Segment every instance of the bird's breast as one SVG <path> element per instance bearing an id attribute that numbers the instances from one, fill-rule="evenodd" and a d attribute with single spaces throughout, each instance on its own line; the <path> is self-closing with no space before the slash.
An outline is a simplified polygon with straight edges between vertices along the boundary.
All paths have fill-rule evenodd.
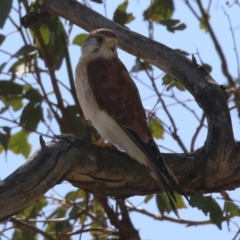
<path id="1" fill-rule="evenodd" d="M 104 111 L 100 110 L 94 96 L 88 81 L 87 70 L 86 68 L 87 64 L 84 59 L 80 59 L 76 69 L 76 78 L 75 80 L 77 96 L 81 107 L 83 112 L 86 119 L 91 121 L 93 125 L 101 135 L 103 137 L 117 144 L 116 140 L 114 137 L 112 132 L 114 128 L 111 127 L 116 124 L 114 120 Z"/>
<path id="2" fill-rule="evenodd" d="M 88 80 L 87 73 L 87 68 L 86 70 L 87 63 L 84 59 L 80 59 L 78 64 L 76 68 L 76 76 L 75 81 L 76 87 L 76 91 L 79 102 L 84 114 L 86 119 L 92 120 L 97 118 L 97 114 L 100 110 L 98 107 L 90 87 Z"/>

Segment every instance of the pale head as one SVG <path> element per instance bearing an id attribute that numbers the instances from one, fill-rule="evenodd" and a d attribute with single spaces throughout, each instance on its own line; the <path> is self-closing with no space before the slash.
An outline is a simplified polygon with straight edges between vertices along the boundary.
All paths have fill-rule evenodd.
<path id="1" fill-rule="evenodd" d="M 92 54 L 107 58 L 111 58 L 115 56 L 117 56 L 117 52 L 118 38 L 116 34 L 112 31 L 108 29 L 100 29 L 93 31 L 89 34 L 81 48 L 82 55 L 87 55 Z"/>

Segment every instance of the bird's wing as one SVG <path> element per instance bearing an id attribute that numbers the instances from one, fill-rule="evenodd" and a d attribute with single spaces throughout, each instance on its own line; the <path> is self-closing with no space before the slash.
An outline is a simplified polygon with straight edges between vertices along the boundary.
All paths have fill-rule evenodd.
<path id="1" fill-rule="evenodd" d="M 90 61 L 87 66 L 87 70 L 88 80 L 92 91 L 99 108 L 104 111 L 116 121 L 124 131 L 147 157 L 150 160 L 146 164 L 158 182 L 162 190 L 169 193 L 175 201 L 175 198 L 168 184 L 168 180 L 174 185 L 176 189 L 186 197 L 184 192 L 179 185 L 176 179 L 170 170 L 162 157 L 158 148 L 152 137 L 152 136 L 148 127 L 145 113 L 138 90 L 134 82 L 131 78 L 126 68 L 120 60 L 116 57 L 111 59 L 100 58 Z M 174 206 L 168 194 L 167 194 L 171 205 L 174 209 Z"/>
<path id="2" fill-rule="evenodd" d="M 88 62 L 87 69 L 88 80 L 92 91 L 99 108 L 109 114 L 120 126 L 134 142 L 144 153 L 149 158 L 154 159 L 158 159 L 160 154 L 159 150 L 152 138 L 152 136 L 148 127 L 145 113 L 138 90 L 134 82 L 131 78 L 126 68 L 118 58 L 114 58 L 110 60 L 102 58 Z M 163 168 L 164 164 L 160 167 Z"/>
<path id="3" fill-rule="evenodd" d="M 89 62 L 87 66 L 87 70 L 88 80 L 96 101 L 100 109 L 108 113 L 108 115 L 115 119 L 121 126 L 131 129 L 136 132 L 139 137 L 144 141 L 147 141 L 151 136 L 146 120 L 146 116 L 141 102 L 138 90 L 135 84 L 129 75 L 128 71 L 118 58 L 107 59 L 103 58 L 100 58 Z"/>

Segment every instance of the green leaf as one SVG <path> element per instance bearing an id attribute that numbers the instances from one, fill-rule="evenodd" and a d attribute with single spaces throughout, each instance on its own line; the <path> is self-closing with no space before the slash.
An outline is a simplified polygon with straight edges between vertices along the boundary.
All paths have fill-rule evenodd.
<path id="1" fill-rule="evenodd" d="M 15 111 L 19 110 L 22 106 L 22 98 L 23 86 L 13 82 L 13 81 L 2 80 L 1 82 L 0 80 L 0 100 L 2 100 L 7 107 L 12 106 L 13 110 Z"/>
<path id="2" fill-rule="evenodd" d="M 80 208 L 75 204 L 70 211 L 68 215 L 70 219 L 71 218 L 74 218 L 79 217 L 78 214 L 79 216 Z M 84 213 L 85 217 L 86 217 L 86 216 Z"/>
<path id="3" fill-rule="evenodd" d="M 15 111 L 17 111 L 21 109 L 23 104 L 22 103 L 22 97 L 16 97 L 12 96 L 8 97 L 4 97 L 0 95 L 0 100 L 2 100 L 2 101 L 5 105 L 6 110 L 9 107 L 13 107 L 11 108 Z M 3 110 L 2 108 L 1 111 Z"/>
<path id="4" fill-rule="evenodd" d="M 69 209 L 66 209 L 65 205 L 59 207 L 51 213 L 47 218 L 49 219 L 54 218 L 60 218 L 65 217 L 66 213 L 66 211 Z"/>
<path id="5" fill-rule="evenodd" d="M 149 127 L 151 132 L 153 136 L 154 137 L 158 139 L 162 139 L 164 138 L 163 134 L 164 136 L 164 129 L 162 123 L 157 117 L 153 116 L 153 118 L 152 116 L 149 122 Z"/>
<path id="6" fill-rule="evenodd" d="M 203 208 L 202 207 L 202 203 L 204 196 L 199 194 L 197 195 L 193 195 L 190 197 L 190 201 L 189 202 L 192 207 L 197 207 L 199 209 Z"/>
<path id="7" fill-rule="evenodd" d="M 159 23 L 165 26 L 173 26 L 177 25 L 180 21 L 181 20 L 169 19 L 162 19 L 164 20 L 160 20 Z"/>
<path id="8" fill-rule="evenodd" d="M 81 46 L 83 45 L 81 44 L 83 44 L 85 40 L 88 35 L 83 33 L 81 34 L 79 34 L 76 36 L 75 37 L 73 40 L 73 44 L 75 44 Z"/>
<path id="9" fill-rule="evenodd" d="M 127 0 L 125 1 L 117 7 L 117 8 L 114 13 L 113 18 L 114 21 L 123 25 L 129 23 L 135 19 L 135 18 L 132 13 L 127 13 L 126 10 L 128 5 L 128 1 Z"/>
<path id="10" fill-rule="evenodd" d="M 10 67 L 9 72 L 15 73 L 17 75 L 21 75 L 25 73 L 27 73 L 31 71 L 34 71 L 33 58 L 35 56 L 31 55 L 33 56 L 29 56 L 25 58 L 21 58 L 19 59 Z"/>
<path id="11" fill-rule="evenodd" d="M 211 197 L 208 198 L 210 199 L 207 199 L 209 207 L 210 215 L 210 219 L 211 219 L 213 223 L 215 223 L 220 230 L 221 230 L 221 224 L 223 220 L 223 212 L 218 203 Z"/>
<path id="12" fill-rule="evenodd" d="M 56 237 L 56 233 L 54 229 L 55 225 L 54 223 L 50 222 L 51 223 L 47 224 L 47 226 L 45 230 L 45 232 L 55 239 Z M 46 240 L 46 239 L 47 238 L 43 239 Z"/>
<path id="13" fill-rule="evenodd" d="M 75 191 L 71 191 L 66 194 L 65 199 L 68 201 L 75 201 L 77 199 L 84 199 L 86 198 L 86 194 L 85 191 L 81 190 L 83 189 L 79 189 Z"/>
<path id="14" fill-rule="evenodd" d="M 16 154 L 22 154 L 26 159 L 29 155 L 31 150 L 31 146 L 28 141 L 29 133 L 28 131 L 22 130 L 12 135 L 11 136 L 9 142 L 9 149 L 13 151 Z"/>
<path id="15" fill-rule="evenodd" d="M 37 52 L 37 48 L 35 46 L 29 45 L 25 45 L 19 49 L 14 55 L 13 53 L 13 57 L 19 58 L 19 57 L 31 55 L 35 54 Z"/>
<path id="16" fill-rule="evenodd" d="M 182 23 L 178 25 L 173 28 L 173 30 L 183 30 L 187 28 L 185 27 L 187 27 L 185 23 Z"/>
<path id="17" fill-rule="evenodd" d="M 225 201 L 224 205 L 224 209 L 223 207 L 225 213 L 227 217 L 231 217 L 238 216 L 240 215 L 240 211 L 238 206 L 232 202 L 228 201 Z"/>
<path id="18" fill-rule="evenodd" d="M 168 19 L 164 19 L 160 21 L 159 22 L 159 23 L 167 27 L 167 30 L 173 33 L 177 30 L 184 30 L 186 27 L 187 26 L 183 23 L 179 24 L 180 22 L 180 20 Z"/>
<path id="19" fill-rule="evenodd" d="M 25 98 L 29 100 L 30 101 L 35 103 L 42 102 L 43 98 L 38 89 L 30 88 L 29 88 L 23 96 Z"/>
<path id="20" fill-rule="evenodd" d="M 135 63 L 136 64 L 132 67 L 131 72 L 137 72 L 141 71 L 145 70 L 144 71 L 148 70 L 152 70 L 152 68 L 151 64 L 148 63 L 150 62 L 139 60 L 141 59 L 136 58 Z"/>
<path id="21" fill-rule="evenodd" d="M 29 102 L 24 108 L 21 115 L 20 120 L 20 124 L 23 126 L 28 127 L 26 128 L 30 130 L 28 131 L 32 131 L 36 130 L 37 127 L 40 121 L 43 120 L 43 114 L 41 105 L 38 102 L 37 104 L 33 102 Z"/>
<path id="22" fill-rule="evenodd" d="M 162 85 L 166 85 L 167 86 L 166 90 L 169 91 L 171 88 L 176 87 L 181 91 L 184 91 L 185 89 L 185 88 L 180 82 L 170 75 L 169 74 L 165 74 L 162 78 L 163 81 Z"/>
<path id="23" fill-rule="evenodd" d="M 3 130 L 3 134 L 1 131 L 0 134 L 0 145 L 1 143 L 0 150 L 0 154 L 3 150 L 7 151 L 8 150 L 8 146 L 11 134 L 11 128 L 10 128 L 6 126 L 0 128 L 4 129 Z"/>
<path id="24" fill-rule="evenodd" d="M 152 4 L 150 5 L 148 9 L 145 10 L 143 14 L 144 18 L 144 20 L 152 20 L 158 23 L 162 20 L 171 18 L 172 15 L 174 10 L 174 5 L 172 0 L 153 0 Z"/>
<path id="25" fill-rule="evenodd" d="M 36 202 L 32 204 L 25 209 L 20 213 L 17 216 L 20 218 L 26 219 L 30 218 L 34 218 L 34 219 L 41 215 L 40 211 L 46 206 L 47 206 L 48 203 L 46 199 L 44 198 L 39 199 L 37 202 Z"/>
<path id="26" fill-rule="evenodd" d="M 2 30 L 4 26 L 7 18 L 8 18 L 9 15 L 11 10 L 12 4 L 13 1 L 11 0 L 1 0 L 0 3 L 0 27 Z"/>
<path id="27" fill-rule="evenodd" d="M 97 218 L 101 218 L 103 223 L 106 223 L 105 215 L 104 215 L 105 213 L 101 204 L 97 201 L 95 201 L 91 209 L 92 213 L 93 213 L 95 214 Z"/>
<path id="28" fill-rule="evenodd" d="M 153 194 L 150 194 L 146 196 L 144 200 L 144 203 L 148 203 L 154 196 Z"/>
<path id="29" fill-rule="evenodd" d="M 218 203 L 210 196 L 196 195 L 194 195 L 190 197 L 190 204 L 192 207 L 196 207 L 201 210 L 205 215 L 209 215 L 212 222 L 217 225 L 218 228 L 221 229 L 221 224 L 223 220 L 223 212 Z"/>
<path id="30" fill-rule="evenodd" d="M 36 238 L 37 233 L 32 229 L 27 229 L 26 227 L 22 226 L 18 226 L 18 227 L 21 231 L 21 238 L 22 240 L 29 239 L 35 240 Z M 37 224 L 33 224 L 31 225 L 35 225 Z"/>
<path id="31" fill-rule="evenodd" d="M 64 221 L 62 222 L 50 222 L 47 227 L 45 231 L 50 235 L 53 237 L 56 237 L 56 233 L 62 233 L 71 232 L 72 230 L 72 226 L 69 221 Z M 55 210 L 54 212 L 49 215 L 48 219 L 56 218 L 60 218 L 65 217 L 66 213 L 65 205 L 63 205 Z M 72 238 L 66 237 L 64 237 L 65 240 L 69 240 Z"/>
<path id="32" fill-rule="evenodd" d="M 164 193 L 160 193 L 156 194 L 156 200 L 159 211 L 163 216 L 164 212 L 170 213 L 172 210 L 172 209 Z M 174 193 L 175 199 L 176 197 L 176 202 L 174 202 L 174 207 L 175 205 L 176 209 L 181 209 L 186 208 L 186 206 L 181 195 L 177 194 Z"/>
<path id="33" fill-rule="evenodd" d="M 15 96 L 21 94 L 22 94 L 23 90 L 23 86 L 12 81 L 5 80 L 1 80 L 0 83 L 0 95 L 3 96 L 10 96 L 14 95 Z"/>
<path id="34" fill-rule="evenodd" d="M 176 208 L 176 209 L 180 209 L 187 208 L 183 200 L 182 196 L 176 193 L 174 193 L 175 199 L 176 197 L 176 202 L 174 204 Z"/>
<path id="35" fill-rule="evenodd" d="M 5 39 L 5 36 L 1 34 L 0 35 L 0 47 L 1 45 Z"/>
<path id="36" fill-rule="evenodd" d="M 162 216 L 163 214 L 164 216 L 164 212 L 170 213 L 172 210 L 171 206 L 170 206 L 166 197 L 164 193 L 160 193 L 156 194 L 156 201 L 158 209 Z"/>
<path id="37" fill-rule="evenodd" d="M 57 222 L 53 225 L 55 225 L 54 228 L 55 231 L 60 233 L 64 233 L 71 232 L 73 228 L 72 224 L 68 221 L 65 221 L 61 222 Z M 69 237 L 64 237 L 64 240 L 71 240 L 71 238 Z"/>
<path id="38" fill-rule="evenodd" d="M 15 62 L 9 69 L 8 71 L 13 73 L 21 75 L 21 74 L 29 72 L 28 71 L 28 67 L 26 63 L 26 59 L 22 58 L 24 59 L 20 59 Z"/>
<path id="39" fill-rule="evenodd" d="M 66 107 L 66 111 L 68 115 L 72 125 L 73 126 L 75 135 L 79 136 L 83 136 L 86 132 L 86 129 L 79 117 L 77 110 L 75 105 L 70 105 Z M 61 132 L 63 132 L 65 131 L 61 129 Z"/>
<path id="40" fill-rule="evenodd" d="M 14 231 L 12 236 L 12 240 L 24 240 L 22 235 L 22 231 L 20 229 L 16 228 L 15 227 L 15 231 Z"/>
<path id="41" fill-rule="evenodd" d="M 65 56 L 65 54 L 67 50 L 67 35 L 61 21 L 58 17 L 50 17 L 46 19 L 44 19 L 40 22 L 39 22 L 34 25 L 34 29 L 29 31 L 34 39 L 36 45 L 39 50 L 39 55 L 41 59 L 44 59 L 44 56 L 41 50 L 41 45 L 38 38 L 38 34 L 35 35 L 35 31 L 40 32 L 42 38 L 43 38 L 45 45 L 45 51 L 47 51 L 50 58 L 52 64 L 52 68 L 55 70 L 59 69 Z M 36 3 L 31 4 L 32 9 L 36 9 L 39 5 Z"/>
<path id="42" fill-rule="evenodd" d="M 48 45 L 50 42 L 50 30 L 48 26 L 48 25 L 43 23 L 40 27 L 39 29 L 42 37 L 45 44 L 46 45 Z"/>
<path id="43" fill-rule="evenodd" d="M 204 30 L 207 34 L 209 31 L 207 24 L 206 26 L 205 17 L 203 16 L 201 16 L 200 20 L 199 18 L 200 22 L 200 26 L 199 24 L 200 29 Z M 211 16 L 206 13 L 205 14 L 207 15 L 207 21 L 209 21 L 210 17 Z"/>
<path id="44" fill-rule="evenodd" d="M 102 226 L 99 222 L 95 221 L 92 221 L 90 225 L 90 229 L 94 229 L 95 230 L 90 230 L 90 234 L 94 237 L 91 239 L 100 239 L 106 240 L 109 238 L 106 238 L 105 234 L 101 231 L 97 232 L 96 229 L 101 229 L 102 227 Z"/>

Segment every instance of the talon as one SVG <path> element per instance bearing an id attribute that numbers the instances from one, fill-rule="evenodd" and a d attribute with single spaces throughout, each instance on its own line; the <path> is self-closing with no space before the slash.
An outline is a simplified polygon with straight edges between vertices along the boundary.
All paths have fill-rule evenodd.
<path id="1" fill-rule="evenodd" d="M 100 147 L 107 148 L 115 149 L 116 151 L 117 147 L 113 145 L 112 144 L 112 143 L 105 141 L 105 140 L 102 136 L 97 142 L 96 139 L 92 139 L 93 144 Z"/>

